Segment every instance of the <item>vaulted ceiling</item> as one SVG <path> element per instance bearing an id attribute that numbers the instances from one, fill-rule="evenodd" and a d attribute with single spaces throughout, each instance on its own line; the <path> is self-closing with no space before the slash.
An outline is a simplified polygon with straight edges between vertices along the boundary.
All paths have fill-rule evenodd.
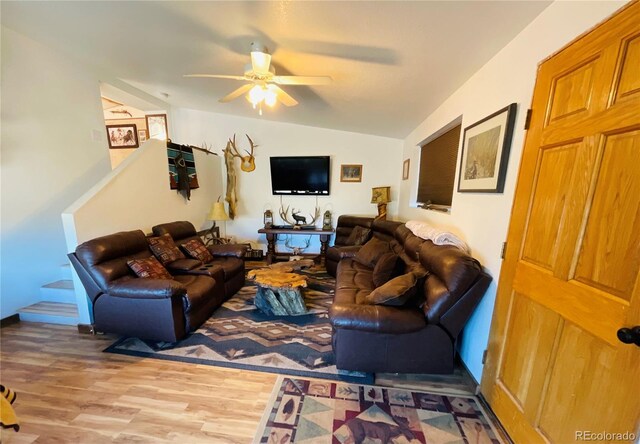
<path id="1" fill-rule="evenodd" d="M 400 138 L 405 136 L 551 3 L 544 1 L 306 2 L 282 0 L 266 2 L 1 2 L 1 17 L 3 25 L 108 70 L 124 81 L 175 106 L 253 117 L 259 117 L 246 100 L 240 99 L 228 104 L 217 103 L 219 98 L 242 84 L 235 80 L 182 78 L 186 73 L 208 73 L 242 75 L 244 65 L 249 62 L 250 43 L 258 39 L 270 50 L 278 75 L 325 75 L 333 77 L 333 84 L 326 86 L 297 86 L 283 87 L 301 103 L 292 109 L 279 105 L 260 118 Z"/>

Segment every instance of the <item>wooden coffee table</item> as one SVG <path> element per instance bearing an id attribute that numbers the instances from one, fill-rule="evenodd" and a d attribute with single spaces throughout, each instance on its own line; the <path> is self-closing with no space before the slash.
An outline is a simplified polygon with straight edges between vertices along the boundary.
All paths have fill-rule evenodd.
<path id="1" fill-rule="evenodd" d="M 306 314 L 307 310 L 301 289 L 307 287 L 307 282 L 306 277 L 298 274 L 270 269 L 258 269 L 249 271 L 247 276 L 255 282 L 257 286 L 257 291 L 254 303 L 259 310 L 268 315 L 289 316 Z"/>

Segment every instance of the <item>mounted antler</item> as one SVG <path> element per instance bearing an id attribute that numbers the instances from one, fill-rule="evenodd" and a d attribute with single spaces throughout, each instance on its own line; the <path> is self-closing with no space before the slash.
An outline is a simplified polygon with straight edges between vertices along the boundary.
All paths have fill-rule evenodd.
<path id="1" fill-rule="evenodd" d="M 254 144 L 251 138 L 247 135 L 246 136 L 250 144 L 251 151 L 244 150 L 247 154 L 247 156 L 242 156 L 238 151 L 236 144 L 235 133 L 233 139 L 229 139 L 228 144 L 230 148 L 232 155 L 241 159 L 241 170 L 246 172 L 250 172 L 255 170 L 255 158 L 253 154 L 255 149 L 258 145 Z"/>
<path id="2" fill-rule="evenodd" d="M 292 238 L 292 236 L 287 236 L 285 239 L 285 247 L 286 247 L 292 250 L 293 255 L 297 256 L 299 255 L 307 249 L 310 245 L 311 240 L 311 236 L 309 236 L 305 243 L 304 247 L 299 247 L 291 246 L 289 243 Z"/>

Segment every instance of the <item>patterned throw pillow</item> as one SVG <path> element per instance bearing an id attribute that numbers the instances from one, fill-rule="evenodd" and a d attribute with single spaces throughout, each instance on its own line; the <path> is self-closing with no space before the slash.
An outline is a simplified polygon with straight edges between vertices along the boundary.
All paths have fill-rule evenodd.
<path id="1" fill-rule="evenodd" d="M 130 268 L 138 277 L 142 278 L 165 279 L 174 279 L 169 273 L 155 257 L 150 257 L 143 259 L 137 259 L 128 261 L 127 264 Z"/>
<path id="2" fill-rule="evenodd" d="M 166 265 L 178 259 L 185 259 L 184 255 L 175 244 L 171 236 L 167 233 L 166 233 L 158 237 L 153 237 L 148 239 L 149 246 L 155 257 L 164 265 Z"/>
<path id="3" fill-rule="evenodd" d="M 354 227 L 349 236 L 346 240 L 346 245 L 351 246 L 357 246 L 365 244 L 369 239 L 371 235 L 371 229 L 366 228 L 361 226 Z"/>
<path id="4" fill-rule="evenodd" d="M 194 259 L 200 260 L 201 262 L 206 263 L 212 262 L 214 258 L 204 244 L 200 239 L 193 239 L 181 245 L 181 247 L 185 252 L 189 256 Z"/>

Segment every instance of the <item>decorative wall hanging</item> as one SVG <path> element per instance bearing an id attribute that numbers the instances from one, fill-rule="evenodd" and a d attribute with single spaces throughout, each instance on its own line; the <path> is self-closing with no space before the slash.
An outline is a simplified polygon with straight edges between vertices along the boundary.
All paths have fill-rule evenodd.
<path id="1" fill-rule="evenodd" d="M 407 180 L 409 177 L 410 163 L 410 159 L 405 159 L 403 163 L 403 167 L 402 180 Z"/>
<path id="2" fill-rule="evenodd" d="M 227 174 L 226 194 L 225 199 L 229 206 L 229 216 L 231 220 L 235 219 L 237 207 L 237 202 L 236 185 L 237 181 L 235 167 L 234 156 L 231 149 L 232 142 L 230 138 L 223 152 Z"/>
<path id="3" fill-rule="evenodd" d="M 255 158 L 253 154 L 254 150 L 258 145 L 254 144 L 251 138 L 247 135 L 246 136 L 249 142 L 251 151 L 244 150 L 247 154 L 246 156 L 242 156 L 238 151 L 236 146 L 235 133 L 232 140 L 230 140 L 231 146 L 230 146 L 233 156 L 241 159 L 241 170 L 245 172 L 251 172 L 255 170 Z"/>
<path id="4" fill-rule="evenodd" d="M 190 197 L 191 189 L 199 188 L 195 163 L 193 148 L 189 146 L 176 144 L 168 140 L 167 143 L 167 149 L 169 170 L 170 182 L 170 188 L 175 190 L 184 195 L 188 201 Z"/>
<path id="5" fill-rule="evenodd" d="M 109 146 L 110 149 L 118 149 L 135 148 L 139 147 L 137 128 L 135 124 L 122 124 L 118 125 L 107 125 L 106 128 Z"/>
<path id="6" fill-rule="evenodd" d="M 340 182 L 362 182 L 362 165 L 350 164 L 341 164 Z"/>
<path id="7" fill-rule="evenodd" d="M 458 192 L 503 193 L 511 142 L 515 123 L 517 104 L 515 102 L 466 128 L 465 127 L 458 184 Z"/>
<path id="8" fill-rule="evenodd" d="M 147 115 L 145 116 L 148 133 L 148 138 L 152 139 L 167 140 L 169 139 L 168 127 L 167 122 L 167 118 L 166 114 L 155 114 L 151 115 Z"/>

